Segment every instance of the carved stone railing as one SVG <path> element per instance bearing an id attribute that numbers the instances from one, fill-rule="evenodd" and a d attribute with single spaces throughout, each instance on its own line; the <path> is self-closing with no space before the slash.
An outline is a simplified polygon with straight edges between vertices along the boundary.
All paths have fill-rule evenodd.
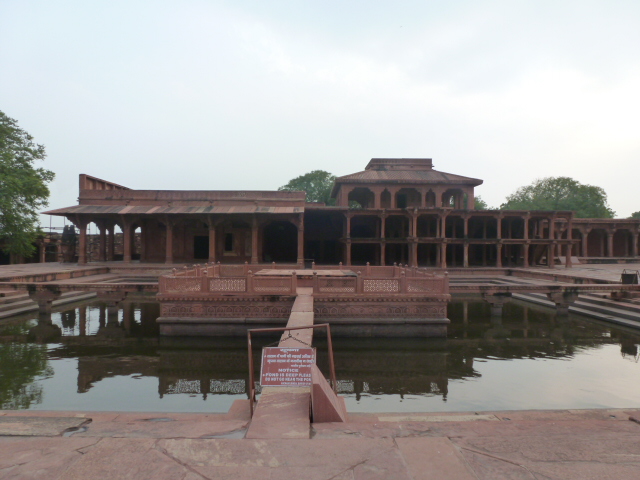
<path id="1" fill-rule="evenodd" d="M 313 293 L 321 296 L 334 295 L 399 295 L 424 296 L 449 294 L 449 284 L 448 275 L 434 275 L 422 269 L 397 266 L 363 266 L 362 271 L 352 267 L 356 272 L 351 271 L 343 276 L 327 276 L 317 274 L 329 268 L 316 268 L 303 273 L 289 266 L 285 268 L 292 271 L 290 275 L 256 275 L 249 269 L 250 264 L 236 265 L 204 264 L 173 271 L 172 275 L 167 275 L 159 277 L 159 294 L 198 294 L 285 295 L 295 295 L 297 288 L 297 278 L 299 274 L 313 276 Z M 262 268 L 274 270 L 280 269 L 273 264 Z M 252 269 L 261 267 L 256 265 L 251 265 Z"/>

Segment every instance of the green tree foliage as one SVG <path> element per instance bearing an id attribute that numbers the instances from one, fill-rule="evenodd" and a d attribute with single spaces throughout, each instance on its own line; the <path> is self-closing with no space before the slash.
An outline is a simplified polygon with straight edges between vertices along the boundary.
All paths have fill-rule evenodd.
<path id="1" fill-rule="evenodd" d="M 328 172 L 321 170 L 315 170 L 290 180 L 286 185 L 280 187 L 278 190 L 283 191 L 302 191 L 306 192 L 306 202 L 321 202 L 330 205 L 335 204 L 335 199 L 331 199 L 331 193 L 334 183 L 336 177 Z"/>
<path id="2" fill-rule="evenodd" d="M 35 381 L 37 377 L 53 375 L 53 369 L 48 365 L 47 350 L 47 345 L 39 345 L 31 343 L 15 343 L 0 344 L 0 364 L 2 368 L 0 372 L 0 409 L 27 409 L 33 404 L 42 403 L 43 387 Z"/>
<path id="3" fill-rule="evenodd" d="M 606 192 L 600 187 L 582 184 L 569 177 L 547 177 L 535 181 L 530 185 L 521 187 L 506 198 L 506 203 L 501 205 L 501 209 L 514 210 L 574 210 L 578 218 L 613 218 L 615 212 L 608 207 Z"/>
<path id="4" fill-rule="evenodd" d="M 475 210 L 486 210 L 490 209 L 487 203 L 479 196 L 475 196 L 474 201 Z"/>
<path id="5" fill-rule="evenodd" d="M 631 218 L 636 219 L 640 219 L 640 211 L 638 211 L 633 213 L 632 213 L 630 217 Z"/>
<path id="6" fill-rule="evenodd" d="M 34 167 L 34 163 L 46 157 L 44 146 L 34 143 L 32 137 L 18 126 L 16 121 L 0 111 L 0 235 L 5 253 L 29 256 L 33 251 L 33 244 L 38 232 L 38 211 L 48 205 L 49 190 L 47 184 L 53 180 L 55 174 L 49 170 Z"/>

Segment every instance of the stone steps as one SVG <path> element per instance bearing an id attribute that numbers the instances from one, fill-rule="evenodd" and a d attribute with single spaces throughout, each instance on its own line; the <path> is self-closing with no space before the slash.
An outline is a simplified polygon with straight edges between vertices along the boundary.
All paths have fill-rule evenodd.
<path id="1" fill-rule="evenodd" d="M 38 307 L 37 303 L 30 299 L 27 293 L 23 293 L 21 296 L 11 297 L 12 302 L 4 303 L 0 302 L 0 319 L 22 314 L 34 312 L 38 312 Z M 76 302 L 96 298 L 96 292 L 65 292 L 56 300 L 52 302 L 53 307 L 57 307 L 63 305 Z"/>
<path id="2" fill-rule="evenodd" d="M 617 302 L 605 299 L 592 295 L 581 295 L 576 302 L 569 306 L 569 312 L 583 315 L 603 321 L 634 328 L 640 328 L 640 307 L 629 303 Z M 525 294 L 514 294 L 513 297 L 522 300 L 537 304 L 554 308 L 555 304 L 542 294 L 527 293 Z"/>

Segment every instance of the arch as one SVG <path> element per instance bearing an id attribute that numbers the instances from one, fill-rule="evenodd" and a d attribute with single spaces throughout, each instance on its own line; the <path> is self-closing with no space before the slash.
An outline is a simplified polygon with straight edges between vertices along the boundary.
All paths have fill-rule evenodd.
<path id="1" fill-rule="evenodd" d="M 402 188 L 396 192 L 395 197 L 395 202 L 396 208 L 409 208 L 414 207 L 418 208 L 421 207 L 421 194 L 417 189 L 413 188 Z"/>
<path id="2" fill-rule="evenodd" d="M 391 196 L 390 192 L 386 189 L 385 189 L 381 192 L 380 199 L 380 204 L 381 208 L 389 209 L 392 208 L 391 203 Z"/>
<path id="3" fill-rule="evenodd" d="M 375 195 L 369 188 L 363 187 L 356 187 L 349 193 L 348 198 L 349 206 L 351 206 L 352 202 L 356 202 L 362 208 L 373 208 Z"/>
<path id="4" fill-rule="evenodd" d="M 426 193 L 425 198 L 425 207 L 428 208 L 436 208 L 437 206 L 437 201 L 436 194 L 431 190 L 430 190 Z"/>
<path id="5" fill-rule="evenodd" d="M 264 226 L 263 231 L 262 246 L 262 257 L 264 262 L 272 262 L 295 263 L 297 260 L 298 228 L 289 221 L 272 221 Z"/>
<path id="6" fill-rule="evenodd" d="M 452 188 L 445 191 L 442 195 L 442 207 L 447 207 L 451 208 L 460 209 L 464 208 L 464 193 L 462 189 L 456 188 Z"/>

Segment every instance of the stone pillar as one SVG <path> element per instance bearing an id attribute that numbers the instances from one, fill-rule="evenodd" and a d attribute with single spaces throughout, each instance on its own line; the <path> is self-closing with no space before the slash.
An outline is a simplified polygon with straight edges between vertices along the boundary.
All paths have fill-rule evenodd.
<path id="1" fill-rule="evenodd" d="M 468 215 L 463 215 L 463 238 L 466 239 L 468 238 L 468 221 L 469 219 Z"/>
<path id="2" fill-rule="evenodd" d="M 254 214 L 253 219 L 251 233 L 251 258 L 250 263 L 255 264 L 259 263 L 258 250 L 258 225 L 257 218 Z"/>
<path id="3" fill-rule="evenodd" d="M 173 222 L 169 220 L 165 220 L 166 234 L 166 239 L 165 264 L 173 264 Z"/>
<path id="4" fill-rule="evenodd" d="M 526 243 L 522 245 L 523 249 L 523 267 L 528 269 L 529 265 L 529 245 L 530 244 Z"/>
<path id="5" fill-rule="evenodd" d="M 99 256 L 99 260 L 103 262 L 107 260 L 107 231 L 106 226 L 102 223 L 98 225 L 100 230 L 100 234 L 99 241 L 100 239 Z"/>
<path id="6" fill-rule="evenodd" d="M 83 265 L 87 263 L 86 248 L 87 250 L 87 240 L 86 235 L 87 231 L 87 224 L 84 222 L 78 222 L 78 226 L 80 234 L 79 233 L 78 252 L 78 264 Z"/>
<path id="7" fill-rule="evenodd" d="M 614 232 L 608 231 L 606 232 L 607 236 L 606 251 L 606 256 L 609 257 L 613 257 L 613 240 Z"/>
<path id="8" fill-rule="evenodd" d="M 583 257 L 588 257 L 588 235 L 591 229 L 587 228 L 581 230 L 582 237 L 581 244 L 581 252 Z"/>
<path id="9" fill-rule="evenodd" d="M 496 246 L 496 268 L 502 268 L 502 245 L 503 244 L 499 243 Z"/>
<path id="10" fill-rule="evenodd" d="M 123 221 L 123 259 L 124 263 L 131 263 L 132 257 L 132 227 L 131 223 L 127 221 Z"/>
<path id="11" fill-rule="evenodd" d="M 463 267 L 468 269 L 469 265 L 469 245 L 467 241 L 465 241 L 463 247 Z M 466 223 L 465 221 L 465 225 L 466 227 Z"/>
<path id="12" fill-rule="evenodd" d="M 510 301 L 512 297 L 510 293 L 498 293 L 494 294 L 482 294 L 483 299 L 490 304 L 491 308 L 491 316 L 494 317 L 501 318 L 503 313 L 503 309 L 504 305 Z"/>
<path id="13" fill-rule="evenodd" d="M 557 314 L 560 316 L 567 316 L 569 312 L 569 308 L 578 298 L 578 294 L 573 292 L 555 292 L 551 293 L 548 293 L 547 296 L 551 301 L 555 303 L 556 307 Z"/>
<path id="14" fill-rule="evenodd" d="M 112 291 L 105 292 L 97 292 L 97 298 L 101 301 L 105 302 L 107 306 L 107 312 L 108 316 L 117 315 L 119 304 L 126 298 L 127 294 L 126 292 Z M 108 322 L 112 320 L 109 318 Z"/>
<path id="15" fill-rule="evenodd" d="M 502 237 L 502 215 L 499 215 L 495 218 L 497 218 L 497 238 L 499 241 Z"/>
<path id="16" fill-rule="evenodd" d="M 346 256 L 345 261 L 346 265 L 350 266 L 351 264 L 351 242 L 350 238 L 345 242 Z"/>
<path id="17" fill-rule="evenodd" d="M 635 231 L 637 232 L 632 232 L 632 251 L 631 256 L 633 257 L 637 257 L 638 255 L 638 246 L 639 232 Z"/>
<path id="18" fill-rule="evenodd" d="M 445 269 L 447 268 L 446 255 L 446 253 L 447 243 L 443 241 L 440 246 L 440 268 Z"/>
<path id="19" fill-rule="evenodd" d="M 525 240 L 529 240 L 529 216 L 527 215 L 525 216 L 523 216 L 524 224 L 523 239 Z"/>
<path id="20" fill-rule="evenodd" d="M 107 233 L 107 250 L 106 257 L 107 261 L 114 261 L 115 243 L 115 224 L 109 227 Z"/>
<path id="21" fill-rule="evenodd" d="M 50 317 L 52 310 L 52 305 L 53 301 L 59 298 L 61 294 L 61 292 L 57 290 L 36 290 L 32 291 L 29 291 L 29 298 L 38 304 L 38 308 L 39 314 L 43 315 L 47 315 Z"/>
<path id="22" fill-rule="evenodd" d="M 415 240 L 410 243 L 410 264 L 413 268 L 418 266 L 418 260 L 417 256 L 418 244 Z"/>
<path id="23" fill-rule="evenodd" d="M 351 237 L 351 214 L 346 214 L 346 230 L 345 234 L 347 239 L 350 239 Z"/>
<path id="24" fill-rule="evenodd" d="M 554 268 L 555 264 L 555 244 L 551 242 L 548 246 L 547 253 L 547 260 L 548 268 Z"/>
<path id="25" fill-rule="evenodd" d="M 386 242 L 383 240 L 384 241 L 380 242 L 380 262 L 383 267 L 386 263 Z"/>
<path id="26" fill-rule="evenodd" d="M 216 250 L 216 226 L 213 222 L 209 222 L 209 248 L 208 263 L 214 263 L 217 261 Z"/>
<path id="27" fill-rule="evenodd" d="M 299 268 L 304 269 L 304 224 L 303 215 L 300 214 L 298 224 L 298 231 L 297 254 L 297 263 Z"/>
<path id="28" fill-rule="evenodd" d="M 381 239 L 385 239 L 386 235 L 385 231 L 386 229 L 386 219 L 387 215 L 386 214 L 382 214 L 380 217 L 381 221 L 380 226 L 381 224 L 381 236 L 380 234 Z"/>
<path id="29" fill-rule="evenodd" d="M 573 231 L 572 233 L 573 228 L 572 219 L 569 219 L 567 226 L 567 240 L 570 242 L 566 245 L 565 252 L 565 268 L 572 268 L 572 237 Z"/>
<path id="30" fill-rule="evenodd" d="M 86 336 L 86 329 L 87 309 L 87 305 L 83 305 L 79 307 L 79 336 Z"/>
<path id="31" fill-rule="evenodd" d="M 43 238 L 38 242 L 39 258 L 39 262 L 42 263 L 46 263 L 46 244 Z"/>

